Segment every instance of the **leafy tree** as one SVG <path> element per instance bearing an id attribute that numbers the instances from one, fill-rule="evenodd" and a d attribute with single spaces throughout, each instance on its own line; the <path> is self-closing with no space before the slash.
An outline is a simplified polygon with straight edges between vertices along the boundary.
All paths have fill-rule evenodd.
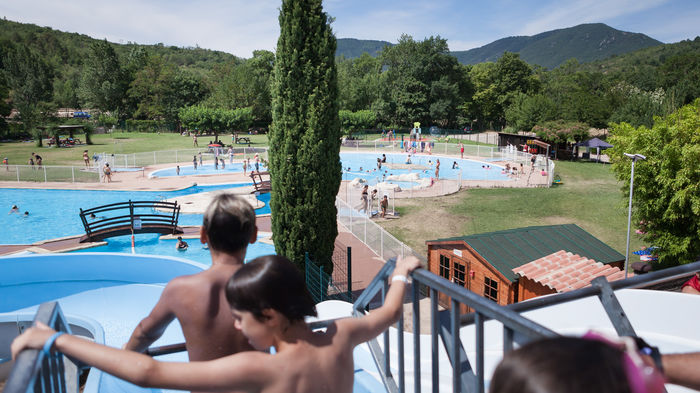
<path id="1" fill-rule="evenodd" d="M 277 253 L 286 256 L 303 270 L 305 252 L 309 252 L 316 262 L 322 264 L 328 273 L 332 272 L 333 266 L 331 258 L 337 233 L 337 215 L 335 199 L 341 180 L 341 167 L 339 158 L 340 140 L 337 76 L 335 61 L 336 40 L 331 30 L 329 17 L 323 12 L 321 0 L 283 0 L 279 18 L 281 32 L 278 40 L 274 73 L 272 112 L 272 125 L 270 131 L 270 167 L 272 191 L 271 204 L 273 237 Z"/>
<path id="2" fill-rule="evenodd" d="M 515 127 L 515 129 L 529 131 L 537 124 L 556 119 L 557 113 L 557 109 L 553 101 L 543 94 L 539 94 L 530 96 L 523 93 L 518 93 L 514 98 L 511 104 L 506 110 L 506 119 L 507 123 Z"/>
<path id="3" fill-rule="evenodd" d="M 272 72 L 274 65 L 274 53 L 267 51 L 254 51 L 253 58 L 243 61 L 237 59 L 225 64 L 215 67 L 210 78 L 211 95 L 206 101 L 206 106 L 230 109 L 246 107 L 251 107 L 254 120 L 259 126 L 267 127 L 271 120 L 271 90 Z"/>
<path id="4" fill-rule="evenodd" d="M 378 111 L 384 122 L 399 126 L 411 126 L 415 120 L 427 125 L 434 122 L 444 127 L 456 125 L 459 109 L 472 91 L 465 70 L 449 52 L 447 41 L 439 37 L 431 37 L 419 42 L 407 35 L 402 35 L 397 45 L 384 48 L 380 57 L 382 69 L 387 69 L 381 76 L 381 98 L 376 101 L 372 108 Z"/>
<path id="5" fill-rule="evenodd" d="M 94 42 L 90 47 L 90 51 L 84 63 L 80 85 L 78 94 L 82 101 L 89 107 L 98 109 L 101 111 L 116 111 L 120 106 L 125 93 L 123 81 L 123 75 L 118 56 L 111 44 L 104 40 Z"/>
<path id="6" fill-rule="evenodd" d="M 10 89 L 10 98 L 19 112 L 25 131 L 34 135 L 37 146 L 42 146 L 42 131 L 36 128 L 39 122 L 43 120 L 52 112 L 49 103 L 52 96 L 52 88 L 53 70 L 35 53 L 25 46 L 7 46 L 2 54 L 2 73 L 7 84 Z"/>
<path id="7" fill-rule="evenodd" d="M 341 58 L 337 59 L 338 71 L 339 99 L 339 104 L 341 109 L 352 111 L 364 110 L 372 108 L 380 97 L 381 81 L 381 61 L 377 58 L 372 57 L 367 53 L 363 53 L 359 58 L 353 59 L 347 59 Z"/>
<path id="8" fill-rule="evenodd" d="M 561 120 L 545 122 L 541 125 L 537 125 L 532 128 L 532 131 L 542 140 L 555 144 L 561 144 L 581 142 L 589 136 L 589 126 L 585 124 L 574 122 L 568 122 Z"/>
<path id="9" fill-rule="evenodd" d="M 377 117 L 375 112 L 371 110 L 361 110 L 356 112 L 352 112 L 347 110 L 339 110 L 339 116 L 342 133 L 349 135 L 353 132 L 358 130 L 371 128 L 375 126 L 377 121 Z"/>
<path id="10" fill-rule="evenodd" d="M 671 266 L 693 262 L 700 257 L 700 170 L 700 99 L 666 117 L 656 117 L 652 129 L 642 126 L 635 128 L 627 123 L 612 124 L 611 130 L 611 143 L 615 146 L 607 151 L 613 162 L 612 168 L 619 180 L 623 182 L 623 191 L 628 197 L 631 166 L 630 160 L 624 157 L 622 153 L 635 153 L 645 155 L 648 159 L 636 163 L 635 170 L 633 201 L 635 223 L 639 222 L 642 230 L 646 232 L 644 239 L 659 248 L 659 261 L 662 266 Z"/>

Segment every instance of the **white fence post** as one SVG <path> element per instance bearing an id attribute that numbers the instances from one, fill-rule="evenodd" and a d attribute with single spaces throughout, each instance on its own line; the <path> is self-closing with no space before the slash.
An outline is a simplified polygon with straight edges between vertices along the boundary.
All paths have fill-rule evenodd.
<path id="1" fill-rule="evenodd" d="M 17 177 L 17 182 L 20 182 L 20 177 L 19 170 L 18 166 L 15 166 L 15 169 Z"/>
<path id="2" fill-rule="evenodd" d="M 74 166 L 71 166 L 72 176 L 72 183 L 75 183 L 75 177 L 74 168 L 75 170 Z"/>
<path id="3" fill-rule="evenodd" d="M 47 167 L 43 166 L 44 174 L 45 182 L 47 182 L 47 177 L 46 168 Z"/>

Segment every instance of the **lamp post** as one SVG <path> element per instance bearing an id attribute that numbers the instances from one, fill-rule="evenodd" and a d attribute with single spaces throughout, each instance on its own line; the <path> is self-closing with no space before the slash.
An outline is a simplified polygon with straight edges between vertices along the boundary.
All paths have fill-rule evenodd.
<path id="1" fill-rule="evenodd" d="M 624 153 L 624 156 L 632 160 L 631 166 L 630 189 L 628 212 L 628 221 L 627 236 L 626 249 L 624 269 L 625 271 L 625 279 L 628 275 L 629 255 L 630 236 L 631 224 L 632 202 L 633 192 L 634 170 L 635 162 L 638 160 L 646 160 L 646 156 L 639 154 L 634 154 Z"/>

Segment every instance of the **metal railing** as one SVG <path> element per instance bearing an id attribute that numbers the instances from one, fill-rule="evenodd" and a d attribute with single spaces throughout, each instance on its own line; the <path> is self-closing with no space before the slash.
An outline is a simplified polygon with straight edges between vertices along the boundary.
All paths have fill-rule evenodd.
<path id="1" fill-rule="evenodd" d="M 3 165 L 0 169 L 0 181 L 53 182 L 90 183 L 100 181 L 100 175 L 98 169 L 93 166 L 89 167 L 83 166 L 50 166 L 44 165 L 40 166 L 36 165 L 32 166 L 28 165 Z"/>
<path id="2" fill-rule="evenodd" d="M 333 277 L 324 271 L 323 266 L 317 264 L 313 262 L 307 252 L 305 255 L 305 279 L 306 285 L 315 303 L 318 303 L 327 300 L 340 300 L 348 302 L 352 302 L 351 283 L 336 282 Z M 348 272 L 351 267 L 347 265 Z M 351 279 L 350 275 L 345 279 Z M 341 285 L 345 290 L 341 289 Z"/>
<path id="3" fill-rule="evenodd" d="M 439 388 L 439 341 L 441 340 L 450 362 L 452 370 L 452 387 L 454 392 L 484 392 L 484 322 L 486 317 L 499 320 L 503 325 L 504 353 L 512 349 L 514 343 L 523 344 L 536 339 L 557 336 L 555 332 L 462 287 L 423 269 L 412 272 L 413 354 L 413 391 L 419 393 L 421 388 L 420 316 L 419 300 L 421 296 L 421 286 L 426 286 L 430 297 L 430 326 L 432 391 L 437 392 Z M 385 331 L 382 335 L 383 344 L 380 348 L 378 337 L 368 342 L 372 354 L 383 382 L 389 392 L 406 392 L 406 385 L 404 343 L 404 323 L 402 314 L 397 323 L 397 376 L 392 375 L 389 330 Z M 356 317 L 362 316 L 374 297 L 380 293 L 383 301 L 389 287 L 387 279 L 395 267 L 395 259 L 390 259 L 383 267 L 353 305 L 353 312 Z M 459 335 L 460 321 L 460 303 L 475 309 L 477 314 L 475 342 L 476 359 L 474 367 L 470 364 Z M 438 312 L 438 293 L 451 297 L 451 310 Z"/>
<path id="4" fill-rule="evenodd" d="M 430 297 L 430 335 L 431 383 L 433 392 L 439 391 L 439 354 L 441 347 L 446 352 L 452 373 L 451 384 L 453 392 L 484 392 L 485 386 L 484 361 L 484 323 L 490 319 L 498 320 L 503 326 L 503 354 L 513 349 L 514 343 L 520 345 L 540 338 L 557 336 L 557 332 L 521 316 L 518 312 L 526 311 L 592 296 L 597 296 L 619 335 L 635 336 L 635 332 L 614 293 L 614 289 L 647 287 L 689 276 L 700 269 L 700 261 L 693 263 L 610 283 L 603 277 L 596 278 L 589 287 L 557 295 L 541 297 L 507 306 L 501 306 L 458 285 L 422 269 L 415 270 L 411 275 L 413 281 L 410 291 L 412 295 L 413 355 L 412 391 L 418 393 L 422 390 L 421 377 L 420 312 L 419 301 L 424 285 Z M 74 393 L 78 391 L 78 368 L 59 353 L 50 357 L 37 350 L 25 350 L 18 357 L 3 392 L 8 393 Z M 408 382 L 405 370 L 404 325 L 403 315 L 398 320 L 396 333 L 397 357 L 396 376 L 392 370 L 389 330 L 367 343 L 388 392 L 406 392 Z M 389 288 L 387 280 L 395 266 L 395 259 L 391 258 L 386 263 L 353 305 L 353 315 L 361 318 L 376 295 L 381 295 L 382 303 Z M 45 323 L 57 330 L 71 332 L 56 302 L 41 304 L 34 320 Z M 474 366 L 470 363 L 458 330 L 465 324 L 474 324 Z M 153 356 L 186 350 L 183 343 L 161 347 L 150 348 L 147 353 Z M 443 311 L 438 310 L 438 294 L 449 295 L 451 308 Z M 464 316 L 460 315 L 460 305 L 466 305 L 476 311 Z M 312 329 L 322 328 L 333 320 L 310 323 Z"/>
<path id="5" fill-rule="evenodd" d="M 416 252 L 390 234 L 380 226 L 371 220 L 367 215 L 356 210 L 340 198 L 336 197 L 337 220 L 346 230 L 354 235 L 378 255 L 383 259 L 387 259 L 402 256 L 413 255 L 425 263 L 426 257 Z"/>
<path id="6" fill-rule="evenodd" d="M 79 389 L 79 367 L 58 351 L 48 356 L 42 350 L 26 349 L 19 354 L 3 390 L 4 393 L 77 393 Z M 40 304 L 33 323 L 42 322 L 57 331 L 71 333 L 69 325 L 62 313 L 58 303 L 54 302 Z"/>
<path id="7" fill-rule="evenodd" d="M 427 287 L 430 299 L 430 326 L 432 391 L 437 392 L 439 388 L 439 340 L 447 354 L 452 372 L 451 384 L 453 392 L 485 392 L 484 359 L 484 323 L 489 320 L 498 320 L 503 326 L 503 354 L 513 349 L 515 342 L 519 345 L 541 338 L 557 336 L 557 333 L 520 315 L 520 313 L 584 298 L 596 296 L 618 335 L 636 337 L 636 333 L 613 290 L 628 288 L 643 288 L 687 277 L 700 269 L 700 261 L 692 263 L 609 283 L 604 276 L 593 279 L 590 287 L 555 295 L 539 297 L 520 303 L 502 306 L 443 278 L 422 269 L 413 272 L 412 298 L 413 354 L 413 392 L 421 392 L 420 347 L 420 309 L 418 300 L 423 292 L 421 286 Z M 406 385 L 404 343 L 404 323 L 402 315 L 397 324 L 397 376 L 392 374 L 389 331 L 382 333 L 383 346 L 379 345 L 378 337 L 368 343 L 383 382 L 389 392 L 406 392 Z M 394 269 L 395 261 L 389 260 L 384 266 L 355 303 L 353 307 L 354 316 L 362 316 L 373 298 L 381 292 L 382 303 L 389 286 L 387 279 Z M 474 368 L 470 362 L 459 336 L 460 327 L 473 325 L 475 334 L 474 351 Z M 438 299 L 439 293 L 450 297 L 450 309 L 438 312 Z M 472 313 L 460 315 L 460 305 L 465 305 L 473 309 Z"/>
<path id="8" fill-rule="evenodd" d="M 384 152 L 399 153 L 413 151 L 413 143 L 407 139 L 403 141 L 399 140 L 347 140 L 342 143 L 341 147 L 341 151 Z M 416 153 L 431 154 L 439 154 L 456 156 L 460 156 L 461 152 L 459 144 L 453 143 L 448 143 L 430 142 L 430 149 L 428 149 L 428 141 L 422 146 L 417 142 L 415 147 Z M 498 146 L 464 144 L 464 156 L 483 158 L 496 158 L 498 155 Z"/>
<path id="9" fill-rule="evenodd" d="M 171 163 L 190 163 L 196 157 L 199 163 L 200 153 L 201 153 L 203 162 L 213 160 L 213 157 L 226 158 L 230 160 L 237 159 L 252 159 L 256 153 L 263 159 L 267 160 L 268 147 L 235 147 L 231 148 L 219 147 L 203 147 L 198 148 L 175 150 L 169 150 L 123 154 L 102 153 L 94 155 L 100 162 L 107 162 L 114 167 L 124 167 L 128 168 Z"/>

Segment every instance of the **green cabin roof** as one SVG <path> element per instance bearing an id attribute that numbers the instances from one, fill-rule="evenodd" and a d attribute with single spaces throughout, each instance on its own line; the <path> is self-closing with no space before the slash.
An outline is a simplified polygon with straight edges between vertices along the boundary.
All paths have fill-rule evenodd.
<path id="1" fill-rule="evenodd" d="M 465 242 L 508 279 L 514 283 L 518 277 L 513 273 L 512 269 L 561 250 L 573 253 L 606 264 L 620 261 L 624 261 L 624 256 L 587 232 L 575 224 L 564 224 L 566 225 L 535 226 L 457 237 L 438 239 L 430 242 L 437 242 L 461 240 Z"/>

